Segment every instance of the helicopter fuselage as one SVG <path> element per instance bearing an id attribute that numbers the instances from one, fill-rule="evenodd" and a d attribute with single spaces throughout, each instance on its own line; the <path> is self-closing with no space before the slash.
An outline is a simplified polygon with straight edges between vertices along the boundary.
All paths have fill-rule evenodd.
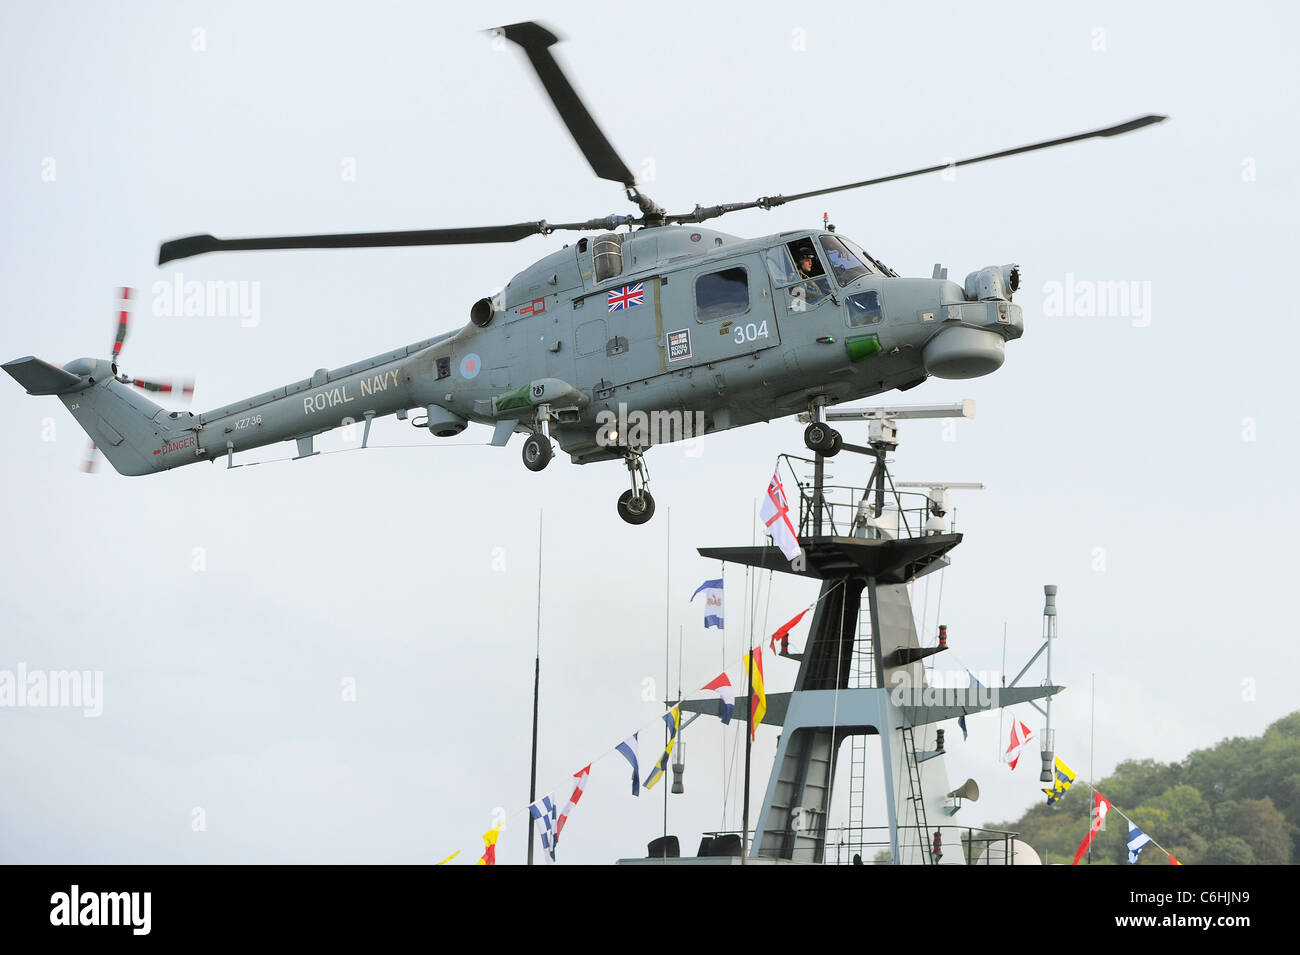
<path id="1" fill-rule="evenodd" d="M 2 366 L 32 394 L 59 396 L 118 472 L 134 476 L 219 458 L 281 441 L 296 440 L 299 458 L 312 454 L 315 435 L 364 422 L 363 448 L 374 418 L 396 414 L 440 437 L 456 436 L 474 422 L 493 427 L 491 445 L 504 446 L 515 431 L 524 432 L 522 463 L 537 472 L 552 460 L 554 440 L 577 463 L 622 458 L 632 485 L 618 500 L 619 515 L 630 524 L 646 523 L 655 512 L 641 453 L 650 446 L 806 412 L 805 446 L 820 456 L 835 456 L 844 442 L 824 418 L 826 406 L 918 385 L 931 376 L 962 379 L 987 375 L 1003 364 L 1005 343 L 1023 335 L 1023 313 L 1011 300 L 1021 280 L 1017 265 L 991 266 L 970 273 L 959 286 L 938 265 L 930 279 L 902 278 L 835 231 L 798 231 L 746 240 L 698 225 L 743 210 L 769 210 L 792 203 L 1090 140 L 1115 138 L 1165 121 L 1163 114 L 1145 114 L 1123 123 L 895 173 L 804 191 L 672 211 L 647 196 L 551 53 L 559 38 L 543 25 L 527 20 L 492 32 L 520 49 L 591 170 L 600 179 L 621 185 L 638 212 L 555 224 L 545 219 L 454 228 L 222 238 L 202 232 L 161 243 L 157 264 L 222 251 L 373 248 L 511 243 L 560 231 L 586 234 L 517 274 L 500 292 L 474 303 L 466 327 L 303 380 L 202 414 L 168 412 L 130 387 L 163 392 L 168 386 L 120 375 L 116 364 L 127 326 L 122 311 L 111 360 L 79 359 L 61 369 L 28 355 Z"/>
<path id="2" fill-rule="evenodd" d="M 493 443 L 504 444 L 514 430 L 553 436 L 576 463 L 621 458 L 655 444 L 765 421 L 919 384 L 931 375 L 960 379 L 986 374 L 1001 366 L 1005 342 L 1023 334 L 1022 310 L 1009 300 L 1019 276 L 1013 266 L 972 272 L 964 287 L 946 278 L 900 278 L 836 232 L 794 232 L 747 240 L 697 227 L 671 226 L 585 238 L 543 258 L 513 278 L 499 293 L 474 305 L 471 323 L 457 330 L 197 415 L 163 410 L 116 379 L 116 369 L 104 360 L 80 359 L 64 367 L 80 381 L 57 392 L 121 474 L 151 473 L 291 439 L 299 442 L 299 455 L 310 454 L 315 434 L 417 409 L 417 422 L 442 438 L 460 433 L 471 421 L 495 427 Z M 83 391 L 103 387 L 136 415 L 107 414 L 104 400 L 87 403 Z"/>

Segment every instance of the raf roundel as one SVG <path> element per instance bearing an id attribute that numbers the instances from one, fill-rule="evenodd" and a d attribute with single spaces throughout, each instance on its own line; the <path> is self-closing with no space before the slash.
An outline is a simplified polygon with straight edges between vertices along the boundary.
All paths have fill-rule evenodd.
<path id="1" fill-rule="evenodd" d="M 476 377 L 481 369 L 481 358 L 476 354 L 472 353 L 465 356 L 460 363 L 460 374 L 465 379 L 472 379 Z"/>

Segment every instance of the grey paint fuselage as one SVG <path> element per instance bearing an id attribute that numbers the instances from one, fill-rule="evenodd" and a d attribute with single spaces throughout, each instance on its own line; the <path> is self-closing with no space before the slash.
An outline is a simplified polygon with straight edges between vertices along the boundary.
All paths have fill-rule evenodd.
<path id="1" fill-rule="evenodd" d="M 934 339 L 960 326 L 997 344 L 1019 337 L 1024 329 L 1019 308 L 1006 302 L 970 300 L 962 286 L 945 279 L 900 278 L 878 268 L 840 288 L 826 269 L 827 296 L 800 304 L 765 267 L 764 253 L 802 238 L 814 243 L 832 233 L 796 232 L 748 240 L 701 228 L 668 225 L 623 236 L 621 274 L 597 284 L 590 239 L 563 247 L 516 275 L 495 299 L 492 321 L 432 338 L 203 413 L 164 413 L 135 393 L 125 399 L 150 419 L 156 448 L 139 447 L 142 467 L 114 465 L 124 473 L 148 473 L 319 433 L 412 408 L 442 409 L 463 420 L 488 424 L 515 419 L 520 431 L 535 428 L 534 411 L 527 405 L 496 413 L 493 400 L 543 379 L 557 379 L 585 397 L 555 422 L 551 433 L 578 464 L 621 455 L 597 441 L 598 423 L 622 411 L 699 413 L 711 432 L 806 411 L 814 401 L 835 404 L 921 383 L 928 374 L 923 354 Z M 708 320 L 696 314 L 695 279 L 733 267 L 743 269 L 748 285 L 747 308 Z M 876 291 L 882 315 L 872 324 L 851 326 L 846 300 L 851 294 Z M 875 336 L 879 349 L 854 361 L 844 339 L 858 335 Z M 641 302 L 611 311 L 609 294 L 641 284 Z M 101 373 L 97 387 L 129 389 Z M 668 337 L 688 344 L 670 354 Z M 66 404 L 88 384 L 62 395 Z"/>

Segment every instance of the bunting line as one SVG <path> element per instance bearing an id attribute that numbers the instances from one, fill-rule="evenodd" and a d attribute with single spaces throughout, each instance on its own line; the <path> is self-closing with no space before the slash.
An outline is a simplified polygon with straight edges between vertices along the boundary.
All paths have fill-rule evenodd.
<path id="1" fill-rule="evenodd" d="M 762 720 L 762 714 L 761 710 L 765 710 L 765 706 L 760 708 L 760 697 L 766 697 L 762 683 L 761 654 L 761 647 L 755 646 L 756 655 L 758 664 L 756 676 L 757 676 L 756 686 L 751 689 L 754 697 L 752 701 L 754 708 L 761 711 L 756 716 L 754 727 L 756 733 L 758 723 Z M 568 778 L 567 782 L 571 783 L 579 774 L 589 775 L 593 766 L 615 753 L 621 753 L 620 747 L 625 747 L 627 740 L 625 741 L 609 748 L 599 756 L 589 762 L 585 768 L 585 774 L 581 771 L 572 775 Z M 678 700 L 671 706 L 667 706 L 665 712 L 660 716 L 656 722 L 671 720 L 673 711 L 678 709 L 682 701 Z M 805 615 L 809 610 L 813 610 L 825 599 L 835 592 L 835 588 L 833 586 L 828 593 L 819 595 L 809 606 L 804 612 Z M 506 816 L 507 822 L 520 814 L 529 813 L 529 805 L 525 805 Z M 484 855 L 494 859 L 495 855 L 495 838 L 490 846 L 485 845 L 485 851 Z M 748 676 L 747 658 L 750 654 L 746 653 L 741 659 L 742 665 L 742 676 Z M 459 855 L 463 850 L 458 850 L 437 864 L 439 865 L 449 863 Z M 631 736 L 627 738 L 629 740 L 638 735 L 641 729 L 646 729 L 655 725 L 655 721 L 643 725 Z M 666 766 L 662 769 L 657 764 L 652 775 L 656 775 L 656 783 L 664 771 L 666 771 Z M 500 826 L 495 826 L 488 832 L 493 835 L 499 835 L 500 830 L 504 827 L 504 823 Z M 557 821 L 556 829 L 557 829 L 556 835 L 558 838 L 559 830 L 565 824 L 561 821 Z M 477 864 L 496 864 L 493 862 L 486 862 L 480 859 Z M 564 787 L 552 787 L 551 793 L 558 791 Z M 638 778 L 638 788 L 644 785 Z M 700 689 L 711 689 L 711 687 L 704 686 Z M 661 763 L 666 763 L 667 759 L 661 759 Z M 561 820 L 568 814 L 566 813 L 561 815 Z M 841 587 L 844 583 L 840 582 L 836 585 Z M 676 720 L 680 720 L 680 715 L 678 715 Z M 669 755 L 671 752 L 671 744 L 669 750 Z M 725 669 L 722 676 L 726 675 Z M 677 736 L 674 734 L 674 742 Z M 761 702 L 765 702 L 764 698 Z M 734 701 L 734 694 L 732 698 Z"/>

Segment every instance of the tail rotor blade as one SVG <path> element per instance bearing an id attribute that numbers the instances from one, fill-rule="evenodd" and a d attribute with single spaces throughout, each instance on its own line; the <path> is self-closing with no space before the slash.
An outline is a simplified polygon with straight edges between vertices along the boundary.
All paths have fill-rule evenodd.
<path id="1" fill-rule="evenodd" d="M 195 387 L 195 380 L 191 378 L 165 382 L 157 382 L 145 379 L 130 379 L 129 383 L 135 387 L 146 391 L 171 395 L 178 397 L 187 403 L 192 400 Z"/>
<path id="2" fill-rule="evenodd" d="M 95 443 L 91 441 L 83 458 L 81 465 L 81 469 L 84 473 L 88 473 L 92 474 L 97 472 L 98 460 L 98 450 Z"/>
<path id="3" fill-rule="evenodd" d="M 132 297 L 135 291 L 129 287 L 120 287 L 119 295 L 118 322 L 111 356 L 114 363 L 118 361 L 123 346 L 128 332 Z"/>
<path id="4" fill-rule="evenodd" d="M 173 385 L 170 383 L 158 383 L 143 379 L 133 379 L 129 382 L 135 387 L 150 392 L 170 394 L 173 390 Z"/>

